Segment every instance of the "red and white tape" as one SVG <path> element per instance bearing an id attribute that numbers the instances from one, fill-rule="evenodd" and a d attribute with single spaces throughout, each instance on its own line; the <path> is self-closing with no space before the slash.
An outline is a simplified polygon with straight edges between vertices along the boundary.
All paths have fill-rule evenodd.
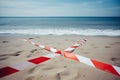
<path id="1" fill-rule="evenodd" d="M 61 52 L 61 51 L 54 48 L 52 48 L 39 44 L 36 43 L 32 41 L 24 39 L 24 41 L 26 41 L 38 47 L 40 47 L 46 50 L 56 53 L 57 54 L 50 54 L 35 58 L 27 61 L 21 62 L 14 64 L 12 64 L 2 68 L 0 68 L 0 78 L 10 75 L 15 73 L 26 69 L 27 68 L 31 68 L 36 66 L 36 65 L 46 61 L 57 56 L 60 56 Z M 81 45 L 76 44 L 72 46 L 76 46 L 76 48 Z M 70 53 L 70 50 L 69 51 Z"/>
<path id="2" fill-rule="evenodd" d="M 72 59 L 73 60 L 78 61 L 93 67 L 96 68 L 100 69 L 101 70 L 109 72 L 115 75 L 120 76 L 120 67 L 119 67 L 109 64 L 99 61 L 92 59 L 82 56 L 71 53 L 69 53 L 73 51 L 73 50 L 86 42 L 86 40 L 81 40 L 81 41 L 68 48 L 64 50 L 63 56 L 66 58 Z M 28 42 L 30 42 L 35 44 L 37 44 L 33 42 L 28 40 Z M 48 49 L 44 48 L 45 49 L 47 50 Z M 50 49 L 49 51 L 51 51 Z"/>
<path id="3" fill-rule="evenodd" d="M 58 54 L 62 54 L 61 50 L 58 50 L 54 48 L 51 48 L 47 46 L 42 45 L 38 43 L 36 43 L 30 40 L 23 39 L 23 40 L 32 44 L 36 46 L 44 49 L 55 53 Z"/>
<path id="4" fill-rule="evenodd" d="M 65 52 L 72 52 L 78 47 L 82 45 L 86 42 L 86 39 L 82 39 L 84 40 L 81 40 L 75 44 L 68 48 L 63 51 Z"/>
<path id="5" fill-rule="evenodd" d="M 42 45 L 32 42 L 34 41 L 27 40 L 23 40 L 26 41 L 27 41 L 34 45 L 42 48 L 55 53 L 57 54 L 50 54 L 36 58 L 26 61 L 15 64 L 10 65 L 2 68 L 0 68 L 0 78 L 6 76 L 20 71 L 25 69 L 29 67 L 33 67 L 36 66 L 36 65 L 46 61 L 57 56 L 59 56 L 59 54 L 62 54 L 61 50 L 59 50 L 52 48 Z M 66 58 L 72 59 L 76 61 L 78 61 L 93 67 L 100 69 L 104 71 L 107 71 L 115 75 L 120 76 L 120 67 L 115 66 L 110 64 L 105 63 L 92 59 L 88 58 L 78 55 L 71 53 L 70 52 L 74 50 L 76 48 L 83 44 L 85 41 L 85 40 L 72 46 L 64 50 L 64 55 L 62 55 Z"/>
<path id="6" fill-rule="evenodd" d="M 21 62 L 14 64 L 6 66 L 7 67 L 0 68 L 0 78 L 10 75 L 15 73 L 26 69 L 26 68 L 30 68 L 34 67 L 39 64 L 46 61 L 51 59 L 52 58 L 57 57 L 55 56 L 59 56 L 59 54 L 49 54 L 47 55 L 46 55 L 32 59 L 31 59 L 27 61 Z"/>
<path id="7" fill-rule="evenodd" d="M 67 58 L 77 61 L 81 62 L 88 65 L 93 67 L 96 68 L 100 69 L 104 71 L 106 71 L 115 75 L 120 76 L 120 67 L 119 67 L 109 64 L 102 62 L 92 59 L 78 55 L 72 53 L 64 52 L 64 57 Z"/>
<path id="8" fill-rule="evenodd" d="M 30 40 L 23 39 L 23 40 L 32 44 L 36 46 L 44 49 L 58 54 L 62 54 L 62 51 L 57 49 L 46 46 L 42 45 L 38 43 L 36 43 Z M 81 40 L 75 44 L 68 48 L 63 51 L 67 52 L 71 52 L 77 48 L 78 47 L 84 44 L 86 41 L 84 38 L 83 40 Z"/>

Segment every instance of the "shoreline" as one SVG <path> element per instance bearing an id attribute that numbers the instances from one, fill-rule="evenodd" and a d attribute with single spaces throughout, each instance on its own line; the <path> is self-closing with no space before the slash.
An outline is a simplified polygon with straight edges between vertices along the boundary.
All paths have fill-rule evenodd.
<path id="1" fill-rule="evenodd" d="M 0 34 L 0 37 L 35 37 L 39 36 L 37 37 L 42 36 L 69 36 L 82 37 L 120 37 L 120 36 L 114 36 L 100 35 L 78 35 L 74 34 L 66 35 L 68 34 L 64 35 L 55 35 L 51 34 L 45 35 L 41 35 L 37 34 L 39 35 L 35 34 L 30 34 L 32 35 L 28 34 L 23 34 L 25 35 L 21 34 Z"/>
<path id="2" fill-rule="evenodd" d="M 41 56 L 47 54 L 51 54 L 52 52 L 47 51 L 43 49 L 36 47 L 33 45 L 18 39 L 20 39 L 23 38 L 32 40 L 41 44 L 52 47 L 62 50 L 69 47 L 74 44 L 78 41 L 82 39 L 87 39 L 87 42 L 83 45 L 74 50 L 73 53 L 90 58 L 98 60 L 102 62 L 108 63 L 113 65 L 120 66 L 120 57 L 119 59 L 120 54 L 119 50 L 120 44 L 120 37 L 115 37 L 117 36 L 112 37 L 98 36 L 72 36 L 74 35 L 60 36 L 48 35 L 46 36 L 11 36 L 7 37 L 3 36 L 1 37 L 0 35 L 0 65 L 1 63 L 0 67 L 11 64 L 31 59 L 35 57 Z M 43 80 L 47 80 L 49 77 L 51 80 L 55 80 L 58 79 L 58 75 L 62 80 L 80 80 L 78 79 L 86 80 L 90 79 L 91 80 L 95 80 L 99 78 L 99 80 L 119 80 L 120 78 L 120 77 L 114 75 L 110 73 L 94 68 L 82 63 L 79 63 L 69 59 L 59 56 L 60 57 L 56 57 L 37 66 L 33 68 L 24 70 L 15 74 L 1 78 L 1 80 L 16 80 L 14 79 L 23 80 L 30 80 L 30 79 L 34 80 L 38 79 Z M 101 77 L 98 76 L 101 75 Z M 94 73 L 94 77 L 93 75 Z"/>

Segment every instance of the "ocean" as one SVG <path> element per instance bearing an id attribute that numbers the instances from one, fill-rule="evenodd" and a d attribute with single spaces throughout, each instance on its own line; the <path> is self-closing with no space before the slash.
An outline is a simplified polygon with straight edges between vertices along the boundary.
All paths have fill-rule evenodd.
<path id="1" fill-rule="evenodd" d="M 120 17 L 0 17 L 0 35 L 4 36 L 5 35 L 73 35 L 90 36 L 120 36 Z"/>

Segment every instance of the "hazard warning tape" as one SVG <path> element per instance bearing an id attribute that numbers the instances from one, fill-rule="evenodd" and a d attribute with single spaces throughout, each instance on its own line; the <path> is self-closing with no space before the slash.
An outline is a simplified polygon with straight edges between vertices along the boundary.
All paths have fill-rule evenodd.
<path id="1" fill-rule="evenodd" d="M 102 62 L 92 59 L 82 56 L 71 53 L 67 52 L 64 52 L 64 57 L 67 58 L 77 61 L 81 62 L 88 65 L 93 67 L 96 68 L 100 69 L 101 70 L 106 71 L 115 75 L 120 76 L 120 67 L 119 67 L 109 64 Z"/>
<path id="2" fill-rule="evenodd" d="M 23 40 L 32 44 L 36 46 L 44 49 L 58 54 L 62 54 L 62 51 L 57 49 L 46 46 L 42 45 L 43 44 L 36 43 L 30 40 L 24 39 Z M 82 45 L 86 42 L 86 39 L 82 39 L 84 40 L 81 40 L 75 44 L 68 48 L 63 51 L 67 52 L 71 52 L 77 48 L 78 47 Z"/>
<path id="3" fill-rule="evenodd" d="M 13 74 L 20 71 L 25 70 L 25 69 L 34 67 L 39 64 L 51 59 L 52 58 L 57 57 L 55 56 L 59 56 L 59 54 L 48 54 L 46 55 L 32 59 L 22 62 L 19 62 L 15 64 L 12 64 L 2 68 L 0 68 L 0 78 Z"/>
<path id="4" fill-rule="evenodd" d="M 50 59 L 55 57 L 60 56 L 61 52 L 61 51 L 54 48 L 52 48 L 39 44 L 29 40 L 23 39 L 23 40 L 28 42 L 38 47 L 40 47 L 47 50 L 58 54 L 50 54 L 35 58 L 27 61 L 21 62 L 15 63 L 17 64 L 12 64 L 2 68 L 0 68 L 0 78 L 10 75 L 15 73 L 26 69 L 27 68 L 31 68 L 36 66 L 36 65 L 46 61 Z M 76 43 L 78 44 L 73 45 L 74 49 L 80 46 L 79 44 L 82 44 L 82 40 L 81 42 Z M 69 52 L 71 51 L 70 49 Z"/>
<path id="5" fill-rule="evenodd" d="M 61 50 L 58 50 L 54 48 L 51 48 L 47 46 L 41 45 L 43 44 L 36 43 L 30 40 L 24 39 L 23 40 L 32 44 L 36 46 L 44 49 L 55 53 L 58 54 L 62 54 Z"/>
<path id="6" fill-rule="evenodd" d="M 58 54 L 50 54 L 36 58 L 23 62 L 7 66 L 8 67 L 0 68 L 0 78 L 6 76 L 17 72 L 25 69 L 29 67 L 29 66 L 34 67 L 36 65 L 46 61 L 59 55 L 63 53 L 61 51 L 56 49 L 56 51 L 53 47 L 53 50 L 49 47 L 43 45 L 37 44 L 29 40 L 24 40 L 29 42 L 34 45 L 40 47 L 52 52 L 56 53 Z M 66 59 L 67 58 L 77 61 L 78 61 L 93 67 L 96 68 L 100 69 L 104 71 L 106 71 L 115 75 L 120 76 L 120 67 L 115 66 L 110 64 L 105 63 L 92 59 L 78 55 L 71 53 L 70 52 L 70 51 L 74 51 L 73 50 L 78 47 L 74 47 L 77 46 L 81 46 L 77 44 L 80 44 L 78 43 L 72 46 L 68 49 L 68 48 L 64 50 L 63 55 Z M 85 42 L 83 41 L 81 44 L 82 44 Z M 74 48 L 74 49 L 70 49 L 70 48 Z"/>
<path id="7" fill-rule="evenodd" d="M 78 61 L 93 67 L 96 68 L 100 69 L 101 70 L 106 71 L 115 75 L 120 76 L 120 67 L 109 64 L 99 61 L 92 59 L 82 56 L 71 53 L 69 53 L 73 51 L 73 50 L 81 45 L 82 45 L 87 41 L 85 40 L 81 40 L 81 41 L 68 48 L 64 50 L 63 55 L 66 59 L 67 58 L 77 61 Z M 51 51 L 49 47 L 49 49 L 44 47 L 44 49 L 49 50 L 47 51 Z M 29 42 L 32 44 L 32 43 L 37 44 L 31 41 L 27 40 Z M 40 46 L 40 45 L 41 44 L 37 45 Z"/>
<path id="8" fill-rule="evenodd" d="M 68 48 L 63 51 L 65 52 L 72 52 L 78 47 L 84 44 L 84 43 L 88 40 L 84 39 L 82 40 L 81 40 L 75 44 Z"/>

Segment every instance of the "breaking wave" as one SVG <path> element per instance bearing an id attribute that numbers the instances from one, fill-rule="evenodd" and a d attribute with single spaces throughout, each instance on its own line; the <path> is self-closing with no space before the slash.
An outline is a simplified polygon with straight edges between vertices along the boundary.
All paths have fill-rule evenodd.
<path id="1" fill-rule="evenodd" d="M 0 30 L 0 34 L 12 34 L 27 35 L 81 35 L 85 36 L 83 35 L 88 36 L 120 36 L 120 30 L 116 30 L 108 29 L 104 30 L 96 29 L 66 29 L 68 30 L 64 29 L 14 29 L 6 30 L 2 29 L 4 30 Z"/>

